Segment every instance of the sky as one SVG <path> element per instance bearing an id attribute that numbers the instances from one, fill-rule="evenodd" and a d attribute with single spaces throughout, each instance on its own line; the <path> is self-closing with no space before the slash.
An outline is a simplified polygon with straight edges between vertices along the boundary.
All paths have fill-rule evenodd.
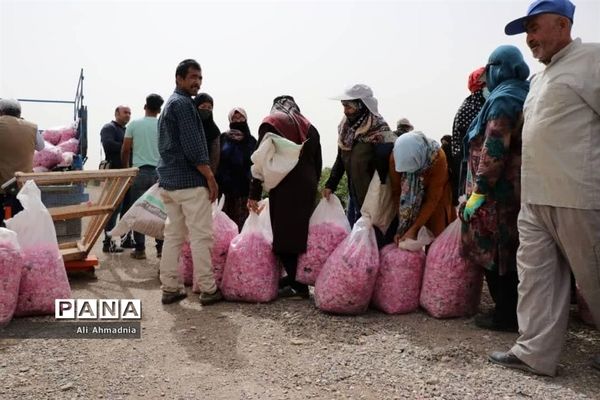
<path id="1" fill-rule="evenodd" d="M 227 112 L 238 105 L 247 110 L 250 127 L 255 136 L 261 121 L 269 112 L 274 97 L 283 94 L 293 95 L 303 113 L 320 132 L 325 167 L 333 165 L 337 150 L 337 126 L 343 115 L 340 101 L 330 100 L 351 84 L 362 83 L 370 86 L 379 102 L 380 112 L 393 129 L 400 117 L 407 117 L 417 129 L 436 140 L 451 132 L 454 115 L 468 93 L 467 78 L 471 71 L 485 64 L 490 53 L 499 45 L 512 44 L 521 49 L 533 74 L 544 67 L 533 58 L 525 43 L 525 35 L 505 36 L 505 23 L 526 14 L 528 0 L 264 1 L 56 1 L 0 0 L 0 98 L 73 100 L 80 71 L 84 71 L 84 103 L 88 108 L 88 159 L 85 169 L 96 169 L 102 156 L 99 133 L 102 126 L 113 119 L 115 107 L 121 104 L 131 106 L 133 118 L 142 118 L 145 96 L 155 91 L 167 99 L 175 88 L 175 68 L 182 59 L 194 58 L 202 65 L 204 80 L 201 90 L 211 94 L 215 100 L 214 119 L 223 132 L 228 127 Z M 600 0 L 573 0 L 577 7 L 572 35 L 588 42 L 600 42 Z M 71 105 L 22 103 L 22 116 L 44 128 L 67 124 L 74 118 Z"/>

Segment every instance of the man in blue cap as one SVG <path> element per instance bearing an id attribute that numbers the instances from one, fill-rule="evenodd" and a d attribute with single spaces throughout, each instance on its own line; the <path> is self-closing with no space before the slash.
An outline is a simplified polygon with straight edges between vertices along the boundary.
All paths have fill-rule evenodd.
<path id="1" fill-rule="evenodd" d="M 600 328 L 600 173 L 600 56 L 600 44 L 582 43 L 580 39 L 571 40 L 571 31 L 575 7 L 569 0 L 537 0 L 529 6 L 527 15 L 506 25 L 505 32 L 509 35 L 527 33 L 526 41 L 535 58 L 545 65 L 545 69 L 534 77 L 524 105 L 524 124 L 522 133 L 521 208 L 518 223 L 520 244 L 517 256 L 519 284 L 518 322 L 521 336 L 508 352 L 494 352 L 488 357 L 491 362 L 507 367 L 550 376 L 555 375 L 568 324 L 570 297 L 570 270 L 574 274 L 584 298 L 588 303 L 596 324 Z M 595 356 L 592 365 L 600 370 L 600 356 Z"/>

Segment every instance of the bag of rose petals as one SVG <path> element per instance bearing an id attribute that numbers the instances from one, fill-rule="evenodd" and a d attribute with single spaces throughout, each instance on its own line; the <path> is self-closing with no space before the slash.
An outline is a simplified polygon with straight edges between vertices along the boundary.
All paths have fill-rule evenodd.
<path id="1" fill-rule="evenodd" d="M 337 248 L 327 260 L 316 280 L 315 289 L 315 302 L 317 307 L 323 311 L 338 314 L 356 315 L 366 311 L 370 302 L 379 267 L 379 253 L 373 227 L 368 217 L 363 216 L 355 224 L 350 234 Z"/>
<path id="2" fill-rule="evenodd" d="M 268 302 L 277 298 L 280 270 L 272 249 L 272 231 L 268 203 L 268 198 L 258 203 L 262 211 L 258 214 L 251 212 L 242 229 L 241 233 L 232 240 L 228 250 L 221 286 L 221 291 L 227 300 L 251 302 Z"/>
<path id="3" fill-rule="evenodd" d="M 344 239 L 347 237 L 351 230 L 350 225 L 346 216 L 342 205 L 338 197 L 332 194 L 329 199 L 322 198 L 310 218 L 307 242 L 307 251 L 299 257 L 297 269 L 296 280 L 299 282 L 310 285 L 314 285 L 317 277 L 327 259 Z"/>
<path id="4" fill-rule="evenodd" d="M 438 236 L 429 249 L 427 256 L 420 298 L 420 305 L 432 316 L 436 318 L 444 318 L 469 316 L 476 313 L 479 305 L 481 295 L 483 278 L 483 269 L 479 267 L 473 267 L 460 255 L 461 237 L 461 222 L 458 218 L 452 223 Z"/>
<path id="5" fill-rule="evenodd" d="M 19 289 L 23 266 L 23 261 L 16 233 L 6 228 L 0 228 L 0 326 L 8 324 L 12 318 L 17 305 Z"/>
<path id="6" fill-rule="evenodd" d="M 232 241 L 238 234 L 238 226 L 226 213 L 222 211 L 225 199 L 223 195 L 220 201 L 213 203 L 212 209 L 213 225 L 213 243 L 210 252 L 211 254 L 212 268 L 217 287 L 221 287 L 222 278 L 227 256 L 228 249 Z M 194 272 L 193 263 L 189 241 L 186 241 L 183 245 L 179 259 L 179 271 L 186 286 L 192 286 L 193 292 L 198 293 L 200 292 L 197 282 L 194 278 Z"/>
<path id="7" fill-rule="evenodd" d="M 15 316 L 54 314 L 54 299 L 62 299 L 71 298 L 71 291 L 64 264 L 58 245 L 55 228 L 51 216 L 41 200 L 41 192 L 34 182 L 29 179 L 17 195 L 24 209 L 6 222 L 7 227 L 16 233 L 21 247 L 24 264 L 20 284 L 17 306 Z"/>
<path id="8" fill-rule="evenodd" d="M 378 309 L 388 314 L 400 314 L 413 312 L 418 308 L 421 285 L 426 256 L 424 250 L 412 251 L 405 250 L 392 243 L 381 249 L 380 256 L 380 264 L 379 273 L 376 281 L 372 300 L 372 304 Z"/>

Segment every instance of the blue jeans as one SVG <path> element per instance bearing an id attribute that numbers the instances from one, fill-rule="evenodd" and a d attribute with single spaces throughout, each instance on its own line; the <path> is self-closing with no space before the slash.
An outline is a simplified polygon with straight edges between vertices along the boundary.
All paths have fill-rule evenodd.
<path id="1" fill-rule="evenodd" d="M 139 172 L 134 181 L 129 191 L 130 197 L 130 203 L 132 204 L 136 201 L 159 180 L 158 179 L 156 168 L 151 166 L 143 166 L 139 168 Z M 145 251 L 145 235 L 135 231 L 134 230 L 135 251 Z M 156 248 L 158 252 L 162 251 L 163 240 L 156 240 Z"/>

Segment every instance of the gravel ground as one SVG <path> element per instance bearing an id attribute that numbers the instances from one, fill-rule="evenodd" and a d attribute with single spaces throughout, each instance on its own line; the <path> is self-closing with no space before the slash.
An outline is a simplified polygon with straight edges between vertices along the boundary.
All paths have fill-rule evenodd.
<path id="1" fill-rule="evenodd" d="M 436 320 L 421 312 L 400 316 L 389 316 L 373 311 L 357 318 L 325 315 L 314 308 L 312 301 L 282 300 L 266 305 L 222 303 L 204 309 L 193 294 L 178 305 L 161 306 L 157 275 L 158 261 L 150 249 L 149 260 L 143 261 L 129 259 L 128 254 L 101 256 L 101 267 L 96 273 L 98 280 L 83 276 L 71 278 L 75 298 L 141 298 L 143 305 L 142 340 L 0 340 L 0 399 L 126 399 L 149 398 L 194 399 L 546 399 L 600 399 L 600 372 L 589 367 L 590 355 L 600 350 L 600 333 L 572 319 L 559 377 L 553 379 L 534 376 L 493 366 L 486 361 L 486 354 L 493 349 L 507 349 L 515 339 L 515 334 L 486 332 L 475 328 L 470 319 Z"/>
<path id="2" fill-rule="evenodd" d="M 476 328 L 471 319 L 436 320 L 421 312 L 399 316 L 389 316 L 373 311 L 358 317 L 329 316 L 315 309 L 312 300 L 280 300 L 266 305 L 223 303 L 203 308 L 193 294 L 179 304 L 164 306 L 160 303 L 157 258 L 149 245 L 147 261 L 133 260 L 127 254 L 103 255 L 97 242 L 94 252 L 101 260 L 96 280 L 84 275 L 71 278 L 74 298 L 140 298 L 143 304 L 142 340 L 30 340 L 0 339 L 0 399 L 293 399 L 600 399 L 600 373 L 589 366 L 591 356 L 600 350 L 600 333 L 572 318 L 558 378 L 544 378 L 493 366 L 485 359 L 488 351 L 509 349 L 517 334 L 487 332 Z M 489 297 L 484 295 L 483 307 L 489 307 Z"/>

